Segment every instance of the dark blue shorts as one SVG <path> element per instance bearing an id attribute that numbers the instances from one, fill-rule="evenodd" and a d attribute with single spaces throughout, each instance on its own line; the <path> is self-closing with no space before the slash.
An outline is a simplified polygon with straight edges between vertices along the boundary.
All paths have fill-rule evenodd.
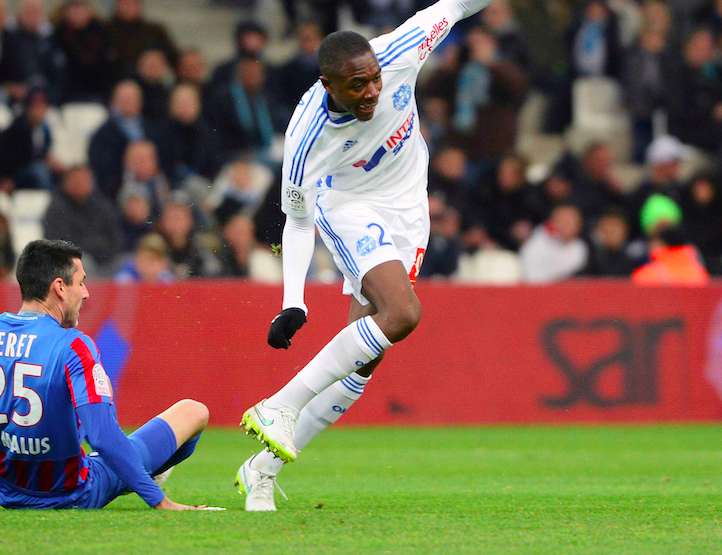
<path id="1" fill-rule="evenodd" d="M 176 451 L 176 441 L 174 433 L 168 424 L 160 418 L 154 418 L 130 435 L 129 440 L 138 453 L 147 472 L 153 476 Z M 128 491 L 127 487 L 100 456 L 90 454 L 90 467 L 88 481 L 85 487 L 86 491 L 74 507 L 80 508 L 102 508 L 120 495 Z"/>

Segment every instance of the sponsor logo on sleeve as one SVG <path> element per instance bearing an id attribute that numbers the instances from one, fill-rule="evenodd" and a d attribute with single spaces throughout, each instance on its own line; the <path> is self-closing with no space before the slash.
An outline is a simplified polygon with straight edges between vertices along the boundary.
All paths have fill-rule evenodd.
<path id="1" fill-rule="evenodd" d="M 449 29 L 449 23 L 447 18 L 444 18 L 433 25 L 431 30 L 418 47 L 418 57 L 419 61 L 423 61 L 434 49 L 436 45 L 443 37 Z"/>

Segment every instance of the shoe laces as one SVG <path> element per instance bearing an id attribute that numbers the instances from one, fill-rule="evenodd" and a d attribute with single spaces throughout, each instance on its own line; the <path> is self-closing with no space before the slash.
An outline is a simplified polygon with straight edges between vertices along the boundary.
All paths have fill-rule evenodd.
<path id="1" fill-rule="evenodd" d="M 297 418 L 297 414 L 294 410 L 287 407 L 281 407 L 277 410 L 279 410 L 280 422 L 283 433 L 290 439 L 292 440 L 294 433 L 295 429 L 295 425 Z"/>
<path id="2" fill-rule="evenodd" d="M 288 498 L 283 489 L 282 489 L 275 476 L 259 472 L 259 479 L 255 485 L 254 489 L 254 493 L 258 493 L 260 497 L 268 498 L 273 496 L 274 487 L 278 490 L 281 496 L 288 502 Z"/>

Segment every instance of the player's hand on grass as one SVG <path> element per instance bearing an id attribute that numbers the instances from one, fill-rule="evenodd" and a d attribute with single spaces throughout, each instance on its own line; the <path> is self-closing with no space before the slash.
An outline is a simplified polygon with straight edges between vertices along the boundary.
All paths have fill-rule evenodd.
<path id="1" fill-rule="evenodd" d="M 166 496 L 161 503 L 153 507 L 158 510 L 182 511 L 195 510 L 205 510 L 207 506 L 203 505 L 199 505 L 197 506 L 180 504 L 173 501 Z"/>
<path id="2" fill-rule="evenodd" d="M 291 339 L 294 335 L 307 321 L 305 312 L 300 308 L 292 307 L 281 311 L 272 321 L 268 334 L 268 344 L 272 347 L 278 349 L 282 348 L 287 350 L 291 343 Z"/>

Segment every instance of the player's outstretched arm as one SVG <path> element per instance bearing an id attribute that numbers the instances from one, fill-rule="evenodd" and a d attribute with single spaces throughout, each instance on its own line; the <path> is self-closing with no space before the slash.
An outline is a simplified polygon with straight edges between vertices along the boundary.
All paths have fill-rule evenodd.
<path id="1" fill-rule="evenodd" d="M 268 338 L 269 345 L 275 348 L 288 348 L 294 335 L 306 322 L 307 307 L 304 302 L 304 293 L 306 276 L 312 259 L 315 243 L 315 229 L 312 216 L 301 218 L 288 215 L 284 226 L 282 247 L 283 259 L 284 294 L 282 310 L 273 320 L 269 329 Z"/>
<path id="2" fill-rule="evenodd" d="M 104 403 L 81 405 L 76 410 L 86 432 L 86 436 L 90 444 L 103 458 L 108 465 L 129 488 L 134 491 L 152 508 L 171 510 L 182 510 L 203 509 L 205 506 L 196 507 L 178 504 L 168 499 L 160 488 L 152 479 L 143 466 L 141 459 L 136 450 L 122 431 L 117 421 L 112 405 Z"/>

